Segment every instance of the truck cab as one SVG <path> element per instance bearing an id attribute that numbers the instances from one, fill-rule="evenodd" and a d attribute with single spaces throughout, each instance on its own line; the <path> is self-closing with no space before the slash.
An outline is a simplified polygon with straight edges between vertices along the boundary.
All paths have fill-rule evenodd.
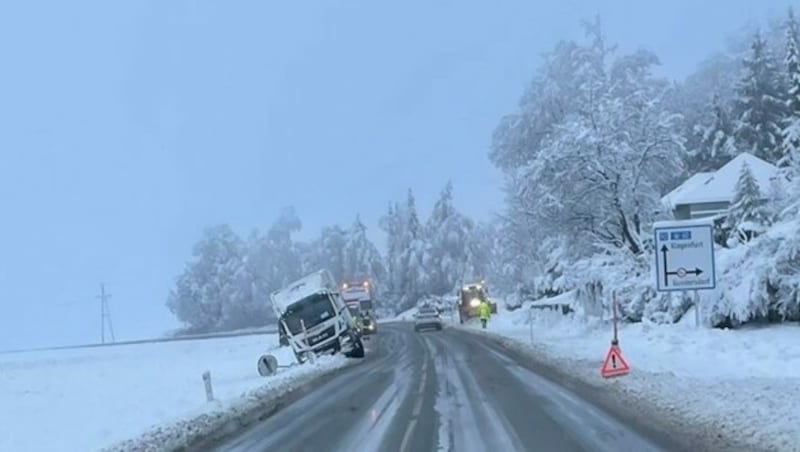
<path id="1" fill-rule="evenodd" d="M 334 280 L 328 270 L 321 270 L 306 276 L 282 289 L 272 293 L 270 299 L 279 324 L 279 332 L 282 336 L 282 340 L 291 345 L 298 362 L 304 362 L 310 353 L 317 354 L 342 352 L 351 357 L 364 357 L 364 350 L 361 335 L 354 319 L 341 296 Z"/>

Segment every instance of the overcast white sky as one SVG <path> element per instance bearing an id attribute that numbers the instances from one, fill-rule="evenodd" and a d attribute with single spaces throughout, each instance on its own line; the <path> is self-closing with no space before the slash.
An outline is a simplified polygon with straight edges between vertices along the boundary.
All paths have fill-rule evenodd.
<path id="1" fill-rule="evenodd" d="M 500 175 L 489 165 L 486 148 L 499 117 L 513 110 L 542 53 L 561 38 L 581 38 L 579 20 L 601 13 L 609 38 L 627 48 L 645 46 L 661 56 L 664 75 L 681 79 L 708 53 L 723 49 L 726 36 L 746 22 L 782 14 L 791 1 L 774 0 L 568 1 L 428 1 L 378 2 L 367 0 L 300 2 L 234 1 L 33 1 L 0 3 L 0 205 L 3 215 L 0 224 L 0 349 L 97 341 L 99 335 L 98 284 L 103 279 L 113 294 L 111 307 L 118 340 L 151 336 L 177 326 L 164 306 L 166 295 L 204 227 L 225 221 L 241 232 L 269 224 L 284 205 L 294 205 L 305 223 L 304 237 L 315 235 L 323 224 L 350 223 L 359 212 L 378 238 L 376 222 L 390 200 L 403 198 L 408 187 L 415 189 L 424 216 L 447 179 L 454 180 L 458 207 L 480 219 L 501 208 Z"/>

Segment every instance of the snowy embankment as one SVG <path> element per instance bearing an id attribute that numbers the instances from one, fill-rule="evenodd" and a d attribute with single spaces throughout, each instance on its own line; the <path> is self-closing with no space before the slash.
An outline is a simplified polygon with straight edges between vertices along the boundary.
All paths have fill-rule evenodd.
<path id="1" fill-rule="evenodd" d="M 413 307 L 396 315 L 396 316 L 384 319 L 379 319 L 379 323 L 385 323 L 402 322 L 413 321 L 418 309 L 417 307 Z"/>
<path id="2" fill-rule="evenodd" d="M 800 358 L 800 325 L 791 324 L 733 330 L 695 328 L 693 312 L 688 313 L 682 322 L 672 325 L 661 325 L 648 322 L 622 325 L 619 335 L 621 349 L 632 370 L 629 375 L 606 381 L 598 373 L 612 336 L 611 322 L 599 320 L 585 320 L 551 311 L 529 310 L 527 302 L 524 308 L 514 312 L 502 312 L 492 318 L 488 331 L 512 339 L 510 345 L 546 359 L 564 372 L 600 389 L 613 391 L 625 399 L 652 407 L 658 416 L 668 416 L 675 425 L 693 426 L 713 437 L 729 438 L 746 450 L 800 451 Z"/>
<path id="3" fill-rule="evenodd" d="M 258 356 L 269 352 L 277 357 L 280 365 L 293 363 L 294 357 L 288 348 L 276 349 L 277 335 L 265 335 L 67 350 L 5 354 L 0 357 L 0 450 L 41 450 L 86 451 L 110 447 L 121 450 L 163 450 L 178 446 L 223 427 L 225 423 L 261 407 L 271 399 L 301 386 L 315 377 L 345 365 L 348 361 L 338 356 L 318 360 L 316 364 L 282 368 L 276 376 L 262 378 L 257 371 Z M 215 401 L 207 403 L 202 375 L 206 371 L 210 371 Z"/>
<path id="4" fill-rule="evenodd" d="M 394 317 L 378 320 L 385 323 L 413 321 L 420 306 L 426 305 L 438 308 L 446 320 L 451 320 L 455 319 L 456 313 L 453 309 L 454 304 L 458 301 L 453 297 L 432 297 L 425 298 L 419 301 L 416 306 L 401 312 Z"/>

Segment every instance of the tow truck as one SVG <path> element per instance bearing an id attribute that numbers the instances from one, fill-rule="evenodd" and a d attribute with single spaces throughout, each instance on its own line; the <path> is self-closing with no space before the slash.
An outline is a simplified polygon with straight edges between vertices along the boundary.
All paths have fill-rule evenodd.
<path id="1" fill-rule="evenodd" d="M 368 280 L 362 280 L 360 281 L 346 281 L 341 283 L 341 294 L 351 312 L 356 318 L 362 333 L 368 335 L 377 333 L 377 323 L 373 314 L 374 309 L 371 291 L 372 285 Z"/>
<path id="2" fill-rule="evenodd" d="M 485 301 L 490 305 L 491 313 L 497 313 L 497 304 L 490 301 L 488 297 L 489 291 L 485 281 L 481 280 L 480 282 L 474 282 L 465 284 L 455 293 L 458 297 L 457 308 L 459 315 L 459 321 L 463 324 L 469 319 L 478 316 L 478 308 L 482 300 Z"/>
<path id="3" fill-rule="evenodd" d="M 353 317 L 347 307 L 330 272 L 326 270 L 321 270 L 306 276 L 275 292 L 270 295 L 271 304 L 278 320 L 281 339 L 290 345 L 299 364 L 305 362 L 311 354 L 335 353 L 342 352 L 348 357 L 363 358 L 365 353 L 360 331 Z"/>

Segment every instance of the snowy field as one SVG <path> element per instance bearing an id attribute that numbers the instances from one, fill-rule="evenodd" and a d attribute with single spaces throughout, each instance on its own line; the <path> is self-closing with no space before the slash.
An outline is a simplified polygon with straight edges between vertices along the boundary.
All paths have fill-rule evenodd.
<path id="1" fill-rule="evenodd" d="M 86 451 L 97 450 L 140 435 L 157 426 L 168 429 L 171 424 L 184 423 L 204 414 L 214 413 L 218 419 L 228 412 L 240 410 L 268 391 L 286 388 L 308 377 L 345 365 L 346 359 L 338 357 L 318 360 L 316 364 L 288 368 L 271 377 L 259 377 L 256 364 L 258 357 L 266 352 L 274 354 L 282 365 L 295 361 L 289 348 L 274 349 L 278 342 L 275 334 L 226 338 L 24 353 L 0 354 L 0 451 Z M 207 403 L 201 374 L 207 370 L 211 373 L 215 402 Z"/>
<path id="2" fill-rule="evenodd" d="M 609 321 L 579 319 L 551 311 L 529 310 L 527 302 L 523 308 L 513 312 L 502 312 L 492 317 L 489 331 L 512 339 L 523 348 L 543 354 L 572 374 L 597 386 L 609 385 L 638 400 L 645 400 L 687 422 L 705 427 L 710 433 L 735 438 L 753 450 L 800 451 L 800 326 L 796 324 L 777 325 L 766 328 L 743 328 L 735 330 L 720 330 L 694 327 L 694 312 L 689 312 L 681 323 L 673 325 L 646 323 L 622 325 L 619 335 L 621 349 L 632 370 L 629 375 L 608 381 L 602 380 L 599 371 L 612 337 L 612 327 Z"/>

